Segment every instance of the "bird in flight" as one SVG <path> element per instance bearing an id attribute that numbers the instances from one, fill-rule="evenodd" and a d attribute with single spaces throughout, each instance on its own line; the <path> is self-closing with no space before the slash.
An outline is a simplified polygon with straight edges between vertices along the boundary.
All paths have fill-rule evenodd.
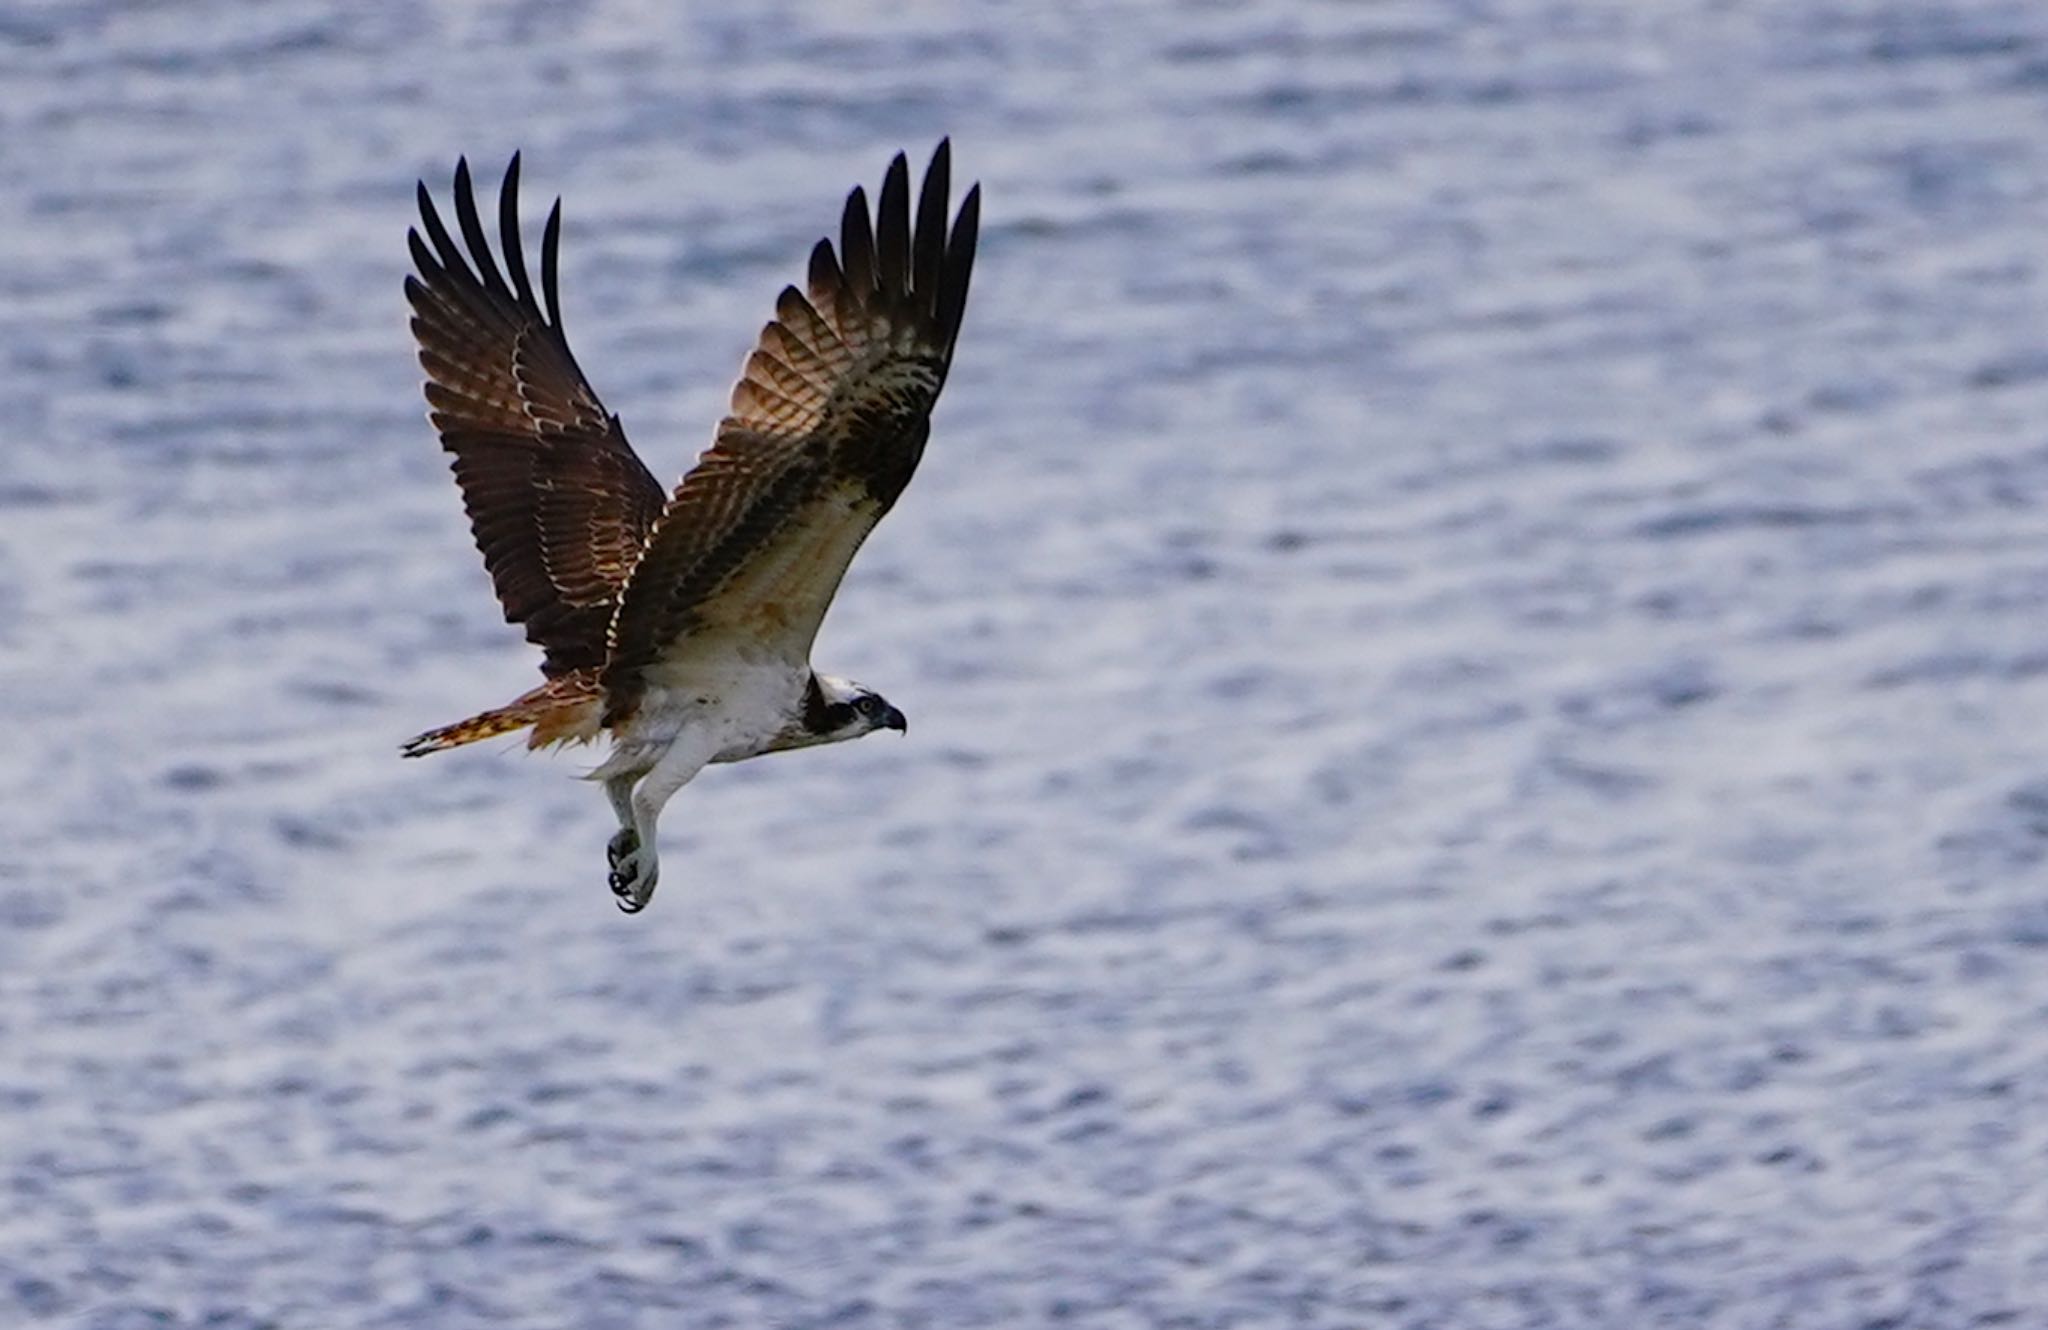
<path id="1" fill-rule="evenodd" d="M 608 845 L 610 887 L 623 911 L 646 907 L 658 883 L 657 821 L 668 800 L 707 765 L 907 728 L 903 714 L 870 688 L 811 668 L 811 644 L 855 552 L 910 481 L 929 436 L 930 414 L 946 379 L 967 296 L 979 222 L 978 184 L 948 222 L 950 146 L 939 143 L 913 208 L 907 159 L 899 153 L 887 169 L 874 210 L 860 187 L 846 199 L 837 250 L 828 238 L 812 249 L 805 285 L 784 288 L 748 359 L 710 448 L 666 495 L 581 372 L 564 333 L 558 297 L 559 199 L 543 229 L 539 293 L 525 269 L 517 204 L 520 158 L 511 158 L 498 199 L 500 267 L 480 218 L 465 160 L 453 177 L 457 243 L 422 183 L 417 196 L 425 235 L 408 233 L 417 275 L 406 280 L 428 404 L 505 616 L 542 649 L 544 682 L 506 705 L 413 738 L 402 750 L 410 758 L 525 729 L 529 747 L 610 737 L 610 754 L 588 777 L 603 784 L 620 826 Z"/>

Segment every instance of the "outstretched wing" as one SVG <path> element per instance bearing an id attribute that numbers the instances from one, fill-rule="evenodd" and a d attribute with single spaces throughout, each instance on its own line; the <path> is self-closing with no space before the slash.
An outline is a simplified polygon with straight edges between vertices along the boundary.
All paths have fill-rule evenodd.
<path id="1" fill-rule="evenodd" d="M 563 335 L 557 289 L 560 200 L 547 218 L 542 251 L 543 312 L 524 267 L 517 206 L 519 157 L 512 157 L 499 199 L 499 230 L 509 282 L 496 263 L 478 215 L 466 161 L 458 162 L 454 185 L 456 215 L 468 256 L 447 232 L 423 182 L 417 196 L 427 239 L 409 231 L 410 250 L 420 276 L 406 280 L 432 421 L 449 453 L 476 539 L 508 621 L 525 625 L 527 638 L 545 650 L 544 672 L 552 677 L 601 665 L 618 595 L 663 505 L 664 493 L 582 375 Z"/>
<path id="2" fill-rule="evenodd" d="M 899 153 L 886 174 L 873 222 L 865 193 L 856 187 L 845 204 L 838 255 L 828 239 L 813 249 L 806 292 L 786 287 L 751 354 L 712 447 L 675 490 L 619 603 L 603 679 L 613 717 L 634 705 L 645 669 L 686 636 L 729 630 L 743 631 L 769 650 L 801 665 L 854 552 L 909 482 L 928 438 L 929 415 L 946 378 L 966 299 L 978 228 L 979 186 L 969 190 L 948 232 L 949 146 L 941 142 L 925 175 L 913 228 L 906 159 Z"/>

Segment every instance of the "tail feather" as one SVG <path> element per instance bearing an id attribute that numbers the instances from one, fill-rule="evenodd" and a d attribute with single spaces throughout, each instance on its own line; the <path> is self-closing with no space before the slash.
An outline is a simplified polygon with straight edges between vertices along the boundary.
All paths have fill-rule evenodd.
<path id="1" fill-rule="evenodd" d="M 425 732 L 407 741 L 401 749 L 403 757 L 414 758 L 516 731 L 532 724 L 534 718 L 518 704 L 488 711 L 453 724 Z"/>
<path id="2" fill-rule="evenodd" d="M 422 733 L 407 741 L 401 748 L 403 757 L 414 758 L 532 727 L 528 747 L 565 742 L 583 742 L 597 736 L 600 695 L 593 676 L 580 672 L 557 678 L 525 694 L 507 706 L 489 710 L 450 725 Z"/>

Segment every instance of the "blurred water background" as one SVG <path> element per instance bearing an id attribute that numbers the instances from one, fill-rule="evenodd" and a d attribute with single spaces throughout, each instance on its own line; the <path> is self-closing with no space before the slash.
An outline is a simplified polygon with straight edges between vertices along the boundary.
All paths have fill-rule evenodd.
<path id="1" fill-rule="evenodd" d="M 0 18 L 0 1325 L 31 1327 L 1358 1327 L 2048 1327 L 2048 522 L 2048 9 L 2032 3 L 1551 0 L 1030 8 L 977 4 L 14 3 Z M 676 475 L 704 444 L 755 331 L 850 187 L 945 134 L 988 199 L 973 305 L 922 474 L 854 569 L 817 654 L 909 711 L 912 734 L 712 771 L 671 806 L 655 908 L 622 920 L 602 882 L 609 814 L 575 758 L 528 760 L 507 744 L 404 764 L 397 742 L 527 687 L 535 658 L 500 621 L 422 408 L 400 289 L 414 180 L 524 152 L 529 218 L 565 194 L 564 294 L 577 353 L 657 474 Z"/>

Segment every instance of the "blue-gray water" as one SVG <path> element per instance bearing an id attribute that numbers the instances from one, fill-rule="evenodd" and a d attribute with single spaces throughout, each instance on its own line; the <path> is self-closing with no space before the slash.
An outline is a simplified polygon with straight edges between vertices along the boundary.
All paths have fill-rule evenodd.
<path id="1" fill-rule="evenodd" d="M 1106 8 L 1057 20 L 1019 6 L 544 4 L 123 4 L 70 0 L 0 9 L 0 1325 L 32 1327 L 857 1327 L 1939 1328 L 2048 1325 L 2048 16 L 2038 4 L 1631 0 Z M 535 658 L 500 621 L 421 407 L 400 289 L 413 180 L 524 151 L 530 215 L 565 194 L 564 298 L 578 354 L 659 475 L 701 449 L 752 335 L 849 188 L 946 132 L 989 203 L 972 308 L 923 472 L 855 567 L 818 652 L 908 710 L 912 733 L 713 771 L 671 805 L 655 908 L 623 920 L 602 882 L 609 813 L 580 766 L 498 745 L 407 764 L 397 742 L 527 687 Z"/>

